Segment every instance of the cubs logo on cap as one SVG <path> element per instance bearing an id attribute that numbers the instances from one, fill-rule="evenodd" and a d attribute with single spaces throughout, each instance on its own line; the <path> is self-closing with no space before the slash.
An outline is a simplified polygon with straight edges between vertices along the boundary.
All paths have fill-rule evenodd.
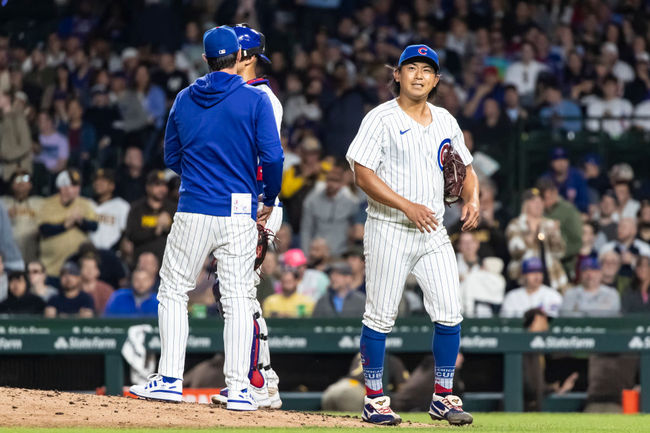
<path id="1" fill-rule="evenodd" d="M 419 45 L 411 45 L 406 47 L 402 53 L 399 60 L 398 66 L 402 66 L 406 62 L 413 59 L 422 60 L 427 62 L 435 66 L 437 72 L 440 68 L 439 65 L 439 61 L 438 54 L 432 49 L 426 45 L 421 44 Z"/>

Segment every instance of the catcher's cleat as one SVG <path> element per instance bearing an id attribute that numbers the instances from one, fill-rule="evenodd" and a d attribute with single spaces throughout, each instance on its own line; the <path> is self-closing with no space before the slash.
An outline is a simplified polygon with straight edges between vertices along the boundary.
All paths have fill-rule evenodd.
<path id="1" fill-rule="evenodd" d="M 362 416 L 362 420 L 366 422 L 381 425 L 396 425 L 400 424 L 402 420 L 400 416 L 393 412 L 393 411 L 390 407 L 390 398 L 386 396 L 382 396 L 373 398 L 366 396 L 364 398 L 364 406 Z"/>
<path id="2" fill-rule="evenodd" d="M 211 400 L 213 404 L 221 405 L 225 406 L 227 404 L 228 398 L 228 389 L 229 388 L 225 387 L 219 390 L 221 391 L 217 394 L 211 395 Z"/>
<path id="3" fill-rule="evenodd" d="M 447 420 L 452 425 L 460 425 L 471 424 L 473 421 L 473 417 L 470 413 L 463 411 L 462 405 L 462 401 L 459 397 L 452 395 L 448 395 L 444 397 L 433 394 L 429 412 L 430 417 L 434 420 Z"/>
<path id="4" fill-rule="evenodd" d="M 252 394 L 248 389 L 244 389 L 235 393 L 231 392 L 227 393 L 229 394 L 226 406 L 226 409 L 230 410 L 239 411 L 254 411 L 258 409 L 258 404 Z"/>
<path id="5" fill-rule="evenodd" d="M 134 385 L 129 388 L 130 393 L 140 398 L 144 399 L 165 401 L 172 402 L 182 402 L 182 379 L 167 379 L 158 374 L 153 374 L 148 377 L 148 383 L 141 385 Z"/>

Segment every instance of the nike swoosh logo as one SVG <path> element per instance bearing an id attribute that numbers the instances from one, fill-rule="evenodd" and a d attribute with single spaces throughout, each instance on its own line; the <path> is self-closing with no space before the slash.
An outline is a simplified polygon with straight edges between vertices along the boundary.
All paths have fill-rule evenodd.
<path id="1" fill-rule="evenodd" d="M 400 135 L 402 135 L 409 131 L 410 131 L 411 128 L 408 129 L 403 131 L 401 129 L 400 131 Z"/>

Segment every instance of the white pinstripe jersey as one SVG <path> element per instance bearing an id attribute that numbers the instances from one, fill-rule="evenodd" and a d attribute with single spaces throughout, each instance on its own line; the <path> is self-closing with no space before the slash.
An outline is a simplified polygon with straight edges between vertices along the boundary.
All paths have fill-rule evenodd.
<path id="1" fill-rule="evenodd" d="M 359 130 L 348 150 L 346 157 L 353 170 L 355 161 L 361 165 L 372 170 L 397 194 L 413 202 L 427 206 L 434 212 L 437 219 L 441 223 L 444 213 L 444 180 L 442 172 L 442 154 L 447 146 L 452 146 L 459 154 L 466 165 L 472 163 L 472 157 L 464 142 L 463 134 L 456 120 L 447 110 L 427 103 L 432 115 L 432 121 L 426 128 L 404 112 L 395 98 L 378 106 L 372 110 L 364 117 Z M 411 223 L 403 212 L 380 203 L 369 197 L 368 215 L 373 218 L 405 224 Z"/>
<path id="2" fill-rule="evenodd" d="M 277 97 L 269 86 L 265 84 L 261 84 L 256 86 L 258 88 L 264 91 L 268 96 L 271 102 L 274 114 L 279 136 L 281 129 L 281 123 L 283 116 L 283 108 L 281 103 Z"/>

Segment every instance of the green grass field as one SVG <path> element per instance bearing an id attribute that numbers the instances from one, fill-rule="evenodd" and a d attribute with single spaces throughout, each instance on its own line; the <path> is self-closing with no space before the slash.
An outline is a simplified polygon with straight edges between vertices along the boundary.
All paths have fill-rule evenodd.
<path id="1" fill-rule="evenodd" d="M 633 433 L 650 431 L 650 415 L 575 414 L 571 413 L 556 414 L 546 413 L 524 414 L 489 413 L 476 413 L 474 425 L 467 427 L 451 427 L 442 423 L 433 423 L 427 414 L 422 413 L 401 414 L 405 421 L 426 423 L 440 430 L 452 430 L 467 429 L 477 433 L 537 432 L 550 433 L 573 433 L 620 432 Z M 82 432 L 105 433 L 115 431 L 110 429 L 54 428 L 0 428 L 0 433 L 74 433 Z M 129 429 L 119 428 L 120 433 L 147 433 L 172 432 L 176 431 L 186 433 L 213 431 L 216 428 L 196 429 Z M 309 428 L 301 427 L 299 431 L 303 433 L 312 432 L 325 433 L 332 432 L 354 431 L 358 429 L 338 428 Z M 409 427 L 404 423 L 399 427 L 380 427 L 386 429 L 420 431 L 424 429 Z M 255 429 L 267 433 L 281 432 L 295 429 L 265 428 Z M 254 431 L 248 428 L 228 429 L 219 428 L 219 430 Z"/>

